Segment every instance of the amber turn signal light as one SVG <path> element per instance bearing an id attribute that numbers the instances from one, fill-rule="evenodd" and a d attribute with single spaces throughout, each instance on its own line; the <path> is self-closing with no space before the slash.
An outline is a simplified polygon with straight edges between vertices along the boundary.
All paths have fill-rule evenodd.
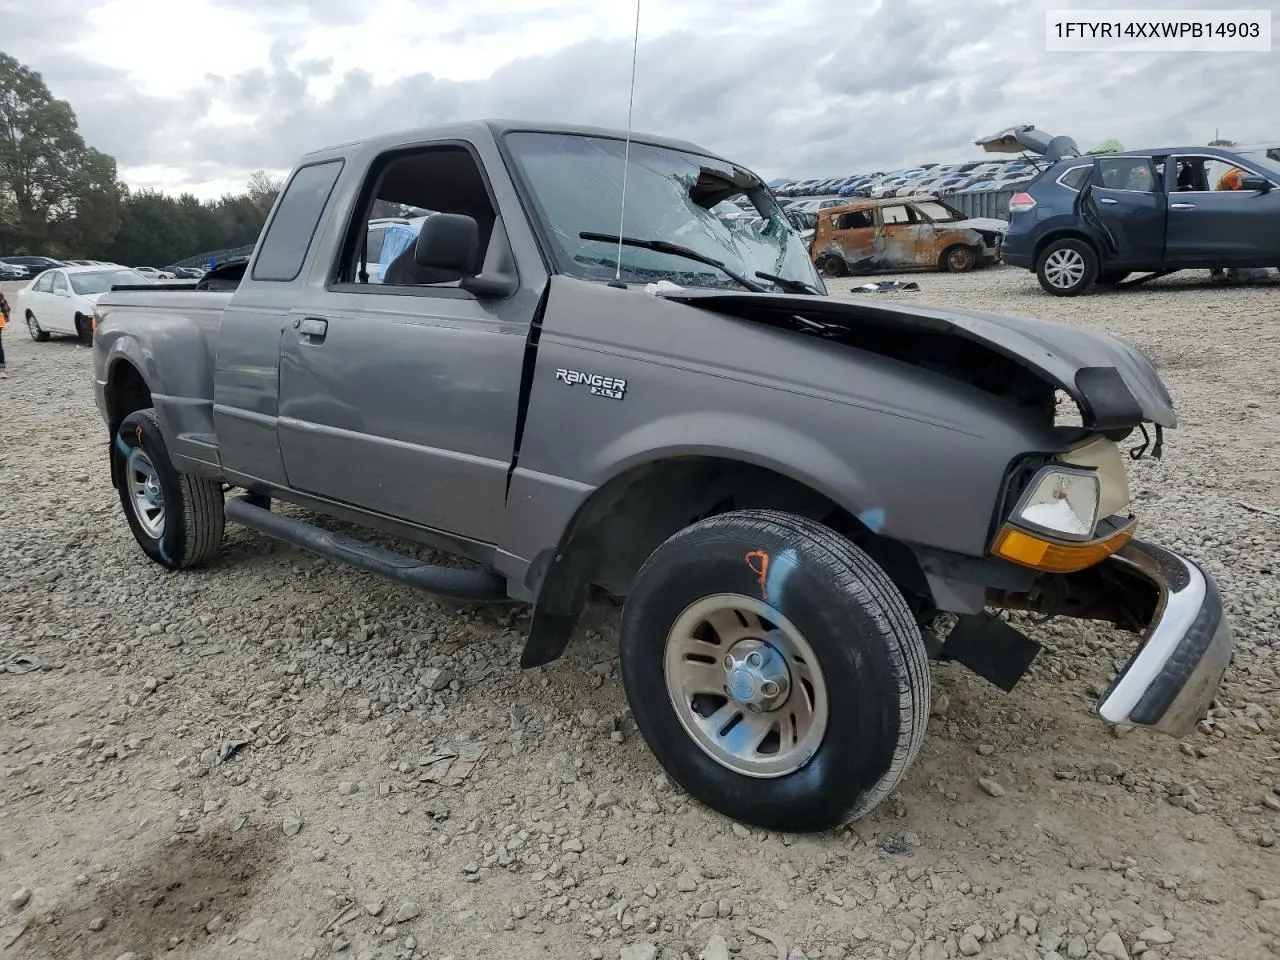
<path id="1" fill-rule="evenodd" d="M 1014 563 L 1051 573 L 1071 573 L 1091 567 L 1119 551 L 1133 538 L 1136 527 L 1136 520 L 1105 538 L 1085 543 L 1064 543 L 1047 540 L 1008 525 L 1003 528 L 996 541 L 993 553 Z"/>

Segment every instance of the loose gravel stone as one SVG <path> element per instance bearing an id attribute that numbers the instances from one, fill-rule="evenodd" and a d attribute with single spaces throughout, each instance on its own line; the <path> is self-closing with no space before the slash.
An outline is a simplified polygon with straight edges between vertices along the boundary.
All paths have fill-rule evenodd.
<path id="1" fill-rule="evenodd" d="M 1006 796 L 1005 788 L 1000 784 L 994 780 L 989 778 L 980 778 L 978 782 L 983 791 L 989 795 L 998 798 Z"/>
<path id="2" fill-rule="evenodd" d="M 413 920 L 420 916 L 421 911 L 419 905 L 413 901 L 406 901 L 397 908 L 393 917 L 393 921 L 398 924 L 408 922 Z"/>

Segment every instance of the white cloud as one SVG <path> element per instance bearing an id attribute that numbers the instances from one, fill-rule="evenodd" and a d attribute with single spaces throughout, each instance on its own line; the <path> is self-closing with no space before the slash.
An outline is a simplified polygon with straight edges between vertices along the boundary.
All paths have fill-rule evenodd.
<path id="1" fill-rule="evenodd" d="M 628 0 L 278 0 L 270 6 L 247 0 L 48 0 L 6 21 L 6 51 L 44 72 L 55 93 L 72 101 L 88 141 L 117 157 L 126 181 L 213 196 L 238 187 L 254 167 L 287 168 L 305 149 L 382 131 L 477 116 L 513 116 L 620 126 L 625 122 L 634 8 Z M 1073 136 L 1085 146 L 1112 136 L 1133 147 L 1206 142 L 1216 130 L 1243 141 L 1280 137 L 1268 98 L 1280 85 L 1280 62 L 1274 54 L 1047 54 L 1044 39 L 1045 0 L 968 0 L 964 3 L 887 0 L 840 6 L 809 0 L 723 0 L 713 3 L 643 0 L 635 125 L 642 130 L 689 139 L 745 162 L 764 175 L 835 175 L 922 161 L 973 157 L 973 137 L 1021 121 Z M 1164 0 L 1162 6 L 1202 7 L 1202 0 Z"/>

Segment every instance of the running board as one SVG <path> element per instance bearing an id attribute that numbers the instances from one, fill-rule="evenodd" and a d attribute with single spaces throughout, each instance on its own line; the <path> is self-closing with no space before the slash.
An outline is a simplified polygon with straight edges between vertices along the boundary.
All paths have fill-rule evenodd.
<path id="1" fill-rule="evenodd" d="M 318 554 L 332 560 L 350 565 L 435 595 L 460 601 L 481 602 L 500 602 L 508 600 L 505 578 L 490 570 L 466 570 L 425 563 L 348 536 L 324 530 L 311 524 L 255 506 L 244 495 L 225 501 L 226 518 L 264 534 Z"/>

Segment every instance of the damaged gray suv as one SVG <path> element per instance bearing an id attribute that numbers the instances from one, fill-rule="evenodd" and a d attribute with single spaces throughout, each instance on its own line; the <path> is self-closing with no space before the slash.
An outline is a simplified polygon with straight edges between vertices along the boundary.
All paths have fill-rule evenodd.
<path id="1" fill-rule="evenodd" d="M 290 177 L 249 260 L 215 269 L 195 286 L 120 287 L 101 298 L 93 324 L 96 394 L 123 513 L 142 551 L 163 568 L 187 569 L 215 554 L 227 520 L 425 591 L 467 602 L 521 601 L 534 607 L 521 665 L 534 668 L 559 658 L 592 591 L 625 598 L 620 649 L 623 684 L 637 724 L 663 767 L 690 793 L 730 817 L 778 830 L 818 830 L 867 813 L 900 783 L 918 752 L 930 712 L 930 657 L 953 658 L 1008 690 L 1040 648 L 991 611 L 1010 608 L 1109 621 L 1136 633 L 1134 653 L 1097 704 L 1102 719 L 1186 735 L 1212 701 L 1233 648 L 1218 589 L 1198 564 L 1138 537 L 1120 442 L 1157 457 L 1176 415 L 1155 370 L 1134 347 L 1100 333 L 1040 321 L 939 307 L 856 302 L 828 297 L 799 236 L 756 174 L 690 143 L 588 128 L 479 121 L 376 138 L 308 153 Z M 368 223 L 390 207 L 417 225 L 395 250 L 384 240 L 377 275 L 369 270 Z M 736 199 L 759 212 L 756 225 L 715 215 Z M 469 560 L 465 569 L 420 558 L 421 545 Z M 1059 395 L 1079 411 L 1074 424 L 1057 417 Z"/>

